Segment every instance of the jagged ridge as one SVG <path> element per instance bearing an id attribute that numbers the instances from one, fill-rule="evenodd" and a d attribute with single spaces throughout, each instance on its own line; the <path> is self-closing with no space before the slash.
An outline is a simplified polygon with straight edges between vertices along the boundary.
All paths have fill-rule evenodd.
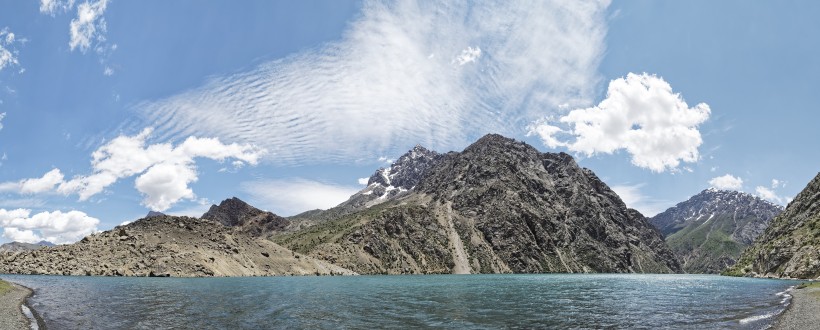
<path id="1" fill-rule="evenodd" d="M 453 152 L 440 156 L 425 172 L 414 189 L 395 199 L 292 234 L 276 237 L 276 241 L 293 249 L 333 262 L 361 273 L 432 273 L 637 272 L 679 272 L 679 264 L 657 230 L 637 211 L 627 209 L 619 197 L 589 170 L 578 167 L 572 157 L 566 154 L 540 153 L 531 146 L 497 135 L 487 135 L 460 153 Z"/>

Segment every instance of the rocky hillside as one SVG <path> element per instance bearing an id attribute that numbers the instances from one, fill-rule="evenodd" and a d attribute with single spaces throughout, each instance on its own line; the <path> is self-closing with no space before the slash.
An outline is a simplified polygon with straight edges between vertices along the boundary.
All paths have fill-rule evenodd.
<path id="1" fill-rule="evenodd" d="M 162 276 L 185 277 L 214 276 L 247 276 L 337 274 L 353 274 L 353 272 L 314 258 L 295 253 L 268 240 L 255 237 L 213 221 L 186 217 L 154 216 L 101 233 L 93 234 L 74 244 L 45 248 L 34 251 L 7 253 L 0 254 L 0 273 L 27 274 L 135 276 Z"/>
<path id="2" fill-rule="evenodd" d="M 333 219 L 337 219 L 352 213 L 396 198 L 405 194 L 416 186 L 428 169 L 441 159 L 441 155 L 418 145 L 398 158 L 390 167 L 378 169 L 374 174 L 370 176 L 366 187 L 352 196 L 346 201 L 337 206 L 327 210 L 313 210 L 288 218 L 294 223 L 287 229 L 294 230 L 304 228 Z"/>
<path id="3" fill-rule="evenodd" d="M 266 236 L 276 232 L 284 231 L 292 223 L 286 219 L 270 212 L 262 211 L 235 197 L 223 201 L 218 205 L 212 205 L 209 210 L 201 218 L 215 221 L 225 226 L 236 228 L 236 230 L 255 236 Z"/>
<path id="4" fill-rule="evenodd" d="M 36 243 L 11 242 L 0 245 L 0 252 L 26 251 L 41 249 L 39 248 L 54 246 L 54 244 L 46 241 L 41 241 Z"/>
<path id="5" fill-rule="evenodd" d="M 682 263 L 684 271 L 691 273 L 719 273 L 736 262 L 742 251 L 753 242 L 768 227 L 770 220 L 782 211 L 783 207 L 743 192 L 708 189 L 651 218 L 650 222 L 661 230 L 666 237 L 667 243 Z"/>
<path id="6" fill-rule="evenodd" d="M 627 208 L 618 196 L 589 170 L 580 168 L 568 154 L 541 153 L 529 145 L 497 135 L 487 135 L 460 153 L 454 152 L 438 156 L 407 191 L 383 202 L 290 234 L 274 237 L 276 241 L 290 248 L 364 274 L 433 273 L 511 273 L 574 272 L 634 272 L 661 273 L 680 272 L 680 266 L 658 231 L 638 212 Z M 370 181 L 383 185 L 397 182 L 392 179 L 388 182 Z"/>
<path id="7" fill-rule="evenodd" d="M 747 251 L 746 249 L 736 264 L 725 272 L 725 274 L 739 276 L 772 277 L 785 278 L 820 279 L 820 172 L 789 204 L 783 212 L 774 219 L 766 230 Z"/>

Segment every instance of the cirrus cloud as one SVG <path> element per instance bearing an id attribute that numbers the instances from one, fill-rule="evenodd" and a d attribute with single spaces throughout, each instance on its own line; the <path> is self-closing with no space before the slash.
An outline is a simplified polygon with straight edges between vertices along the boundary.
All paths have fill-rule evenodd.
<path id="1" fill-rule="evenodd" d="M 539 135 L 545 144 L 552 148 L 564 147 L 572 151 L 588 155 L 601 153 L 610 154 L 623 149 L 632 156 L 631 161 L 636 166 L 649 169 L 654 172 L 663 172 L 667 170 L 676 170 L 680 162 L 696 162 L 699 158 L 698 147 L 703 143 L 698 127 L 709 118 L 711 111 L 708 105 L 704 103 L 689 107 L 680 94 L 674 93 L 670 85 L 660 77 L 654 75 L 630 73 L 625 77 L 610 81 L 606 97 L 597 106 L 573 110 L 558 119 L 557 123 L 551 120 L 532 125 L 530 133 Z"/>
<path id="2" fill-rule="evenodd" d="M 335 162 L 363 159 L 401 150 L 407 146 L 420 143 L 434 149 L 460 148 L 476 137 L 488 132 L 518 134 L 527 124 L 540 117 L 545 109 L 556 109 L 560 104 L 587 105 L 598 81 L 597 69 L 603 54 L 608 1 L 508 1 L 486 2 L 452 1 L 383 1 L 365 0 L 361 15 L 350 23 L 341 40 L 263 64 L 246 72 L 214 78 L 202 86 L 165 99 L 146 102 L 134 107 L 146 123 L 156 124 L 160 136 L 214 135 L 232 141 L 248 141 L 270 149 L 269 160 L 276 163 Z"/>

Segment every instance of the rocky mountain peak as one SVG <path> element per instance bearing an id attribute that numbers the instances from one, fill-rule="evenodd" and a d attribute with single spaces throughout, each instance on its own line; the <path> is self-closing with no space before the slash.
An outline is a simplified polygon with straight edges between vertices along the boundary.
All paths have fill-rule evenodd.
<path id="1" fill-rule="evenodd" d="M 243 219 L 255 216 L 264 212 L 235 197 L 223 200 L 219 205 L 212 205 L 208 211 L 200 218 L 205 219 L 213 220 L 230 227 L 241 225 L 244 223 Z"/>
<path id="2" fill-rule="evenodd" d="M 290 223 L 290 221 L 270 212 L 260 210 L 243 201 L 235 197 L 223 201 L 218 205 L 212 205 L 210 209 L 201 218 L 215 221 L 227 227 L 237 227 L 237 229 L 255 236 L 265 235 L 284 230 Z"/>
<path id="3" fill-rule="evenodd" d="M 732 214 L 736 218 L 754 217 L 768 221 L 783 211 L 783 207 L 744 192 L 710 188 L 704 190 L 685 201 L 680 203 L 653 217 L 651 221 L 666 237 L 694 222 L 702 222 L 719 214 Z M 750 233 L 741 239 L 748 245 L 755 237 L 760 234 L 765 227 Z"/>
<path id="4" fill-rule="evenodd" d="M 413 188 L 418 182 L 423 172 L 428 169 L 439 155 L 438 153 L 429 150 L 417 144 L 416 146 L 400 157 L 387 168 L 381 168 L 374 173 L 368 180 L 368 187 L 374 183 L 386 187 L 402 188 L 408 190 Z"/>
<path id="5" fill-rule="evenodd" d="M 683 263 L 684 269 L 691 273 L 717 273 L 734 264 L 740 255 L 741 251 L 754 242 L 765 230 L 774 217 L 784 209 L 780 206 L 743 192 L 709 188 L 701 192 L 655 216 L 650 220 L 664 235 L 668 244 Z"/>

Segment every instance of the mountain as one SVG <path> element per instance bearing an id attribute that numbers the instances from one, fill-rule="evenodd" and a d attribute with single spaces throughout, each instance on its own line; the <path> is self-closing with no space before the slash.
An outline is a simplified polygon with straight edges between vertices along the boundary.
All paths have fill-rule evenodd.
<path id="1" fill-rule="evenodd" d="M 274 236 L 275 241 L 292 249 L 364 274 L 435 273 L 525 273 L 560 272 L 632 272 L 665 273 L 680 272 L 680 265 L 660 234 L 639 212 L 627 208 L 620 198 L 590 170 L 581 168 L 565 153 L 541 153 L 529 145 L 497 135 L 486 135 L 463 151 L 431 156 L 426 169 L 410 171 L 412 180 L 399 181 L 393 170 L 380 170 L 370 181 L 377 189 L 386 186 L 401 191 L 392 196 L 384 192 L 354 211 L 293 233 Z M 377 194 L 374 188 L 359 194 L 366 196 Z"/>
<path id="2" fill-rule="evenodd" d="M 387 168 L 381 168 L 369 177 L 366 187 L 352 196 L 346 201 L 335 207 L 325 210 L 314 210 L 305 212 L 289 218 L 294 224 L 288 230 L 296 230 L 341 217 L 396 198 L 405 194 L 416 186 L 430 167 L 441 159 L 441 155 L 417 144 L 416 146 L 401 156 Z"/>
<path id="3" fill-rule="evenodd" d="M 724 273 L 728 275 L 743 276 L 787 278 L 816 279 L 820 278 L 820 172 L 816 177 L 792 200 L 783 212 L 774 219 L 765 231 L 752 246 L 745 250 L 736 264 Z"/>
<path id="4" fill-rule="evenodd" d="M 27 274 L 134 276 L 162 276 L 185 277 L 216 276 L 248 276 L 338 274 L 355 274 L 350 271 L 311 257 L 295 253 L 268 240 L 255 237 L 213 221 L 186 217 L 154 216 L 103 232 L 90 235 L 77 243 L 28 251 L 0 254 L 0 273 Z"/>
<path id="5" fill-rule="evenodd" d="M 666 237 L 667 243 L 683 264 L 683 269 L 689 273 L 718 273 L 733 265 L 744 249 L 751 244 L 768 226 L 771 220 L 778 214 L 783 211 L 783 207 L 742 192 L 718 190 L 710 188 L 651 218 L 650 223 L 659 228 Z"/>
<path id="6" fill-rule="evenodd" d="M 149 212 L 146 216 L 146 218 L 148 218 L 160 216 L 165 216 L 165 214 L 160 212 L 154 211 L 149 211 Z"/>
<path id="7" fill-rule="evenodd" d="M 25 251 L 36 250 L 40 249 L 44 247 L 49 247 L 54 246 L 54 244 L 46 241 L 41 241 L 36 243 L 11 242 L 0 245 L 0 252 L 9 251 L 9 252 L 20 251 Z"/>
<path id="8" fill-rule="evenodd" d="M 270 212 L 260 210 L 237 198 L 235 197 L 222 201 L 219 205 L 212 205 L 209 210 L 201 218 L 215 221 L 227 227 L 234 227 L 239 230 L 255 236 L 264 236 L 279 231 L 284 231 L 291 223 L 286 219 Z"/>

